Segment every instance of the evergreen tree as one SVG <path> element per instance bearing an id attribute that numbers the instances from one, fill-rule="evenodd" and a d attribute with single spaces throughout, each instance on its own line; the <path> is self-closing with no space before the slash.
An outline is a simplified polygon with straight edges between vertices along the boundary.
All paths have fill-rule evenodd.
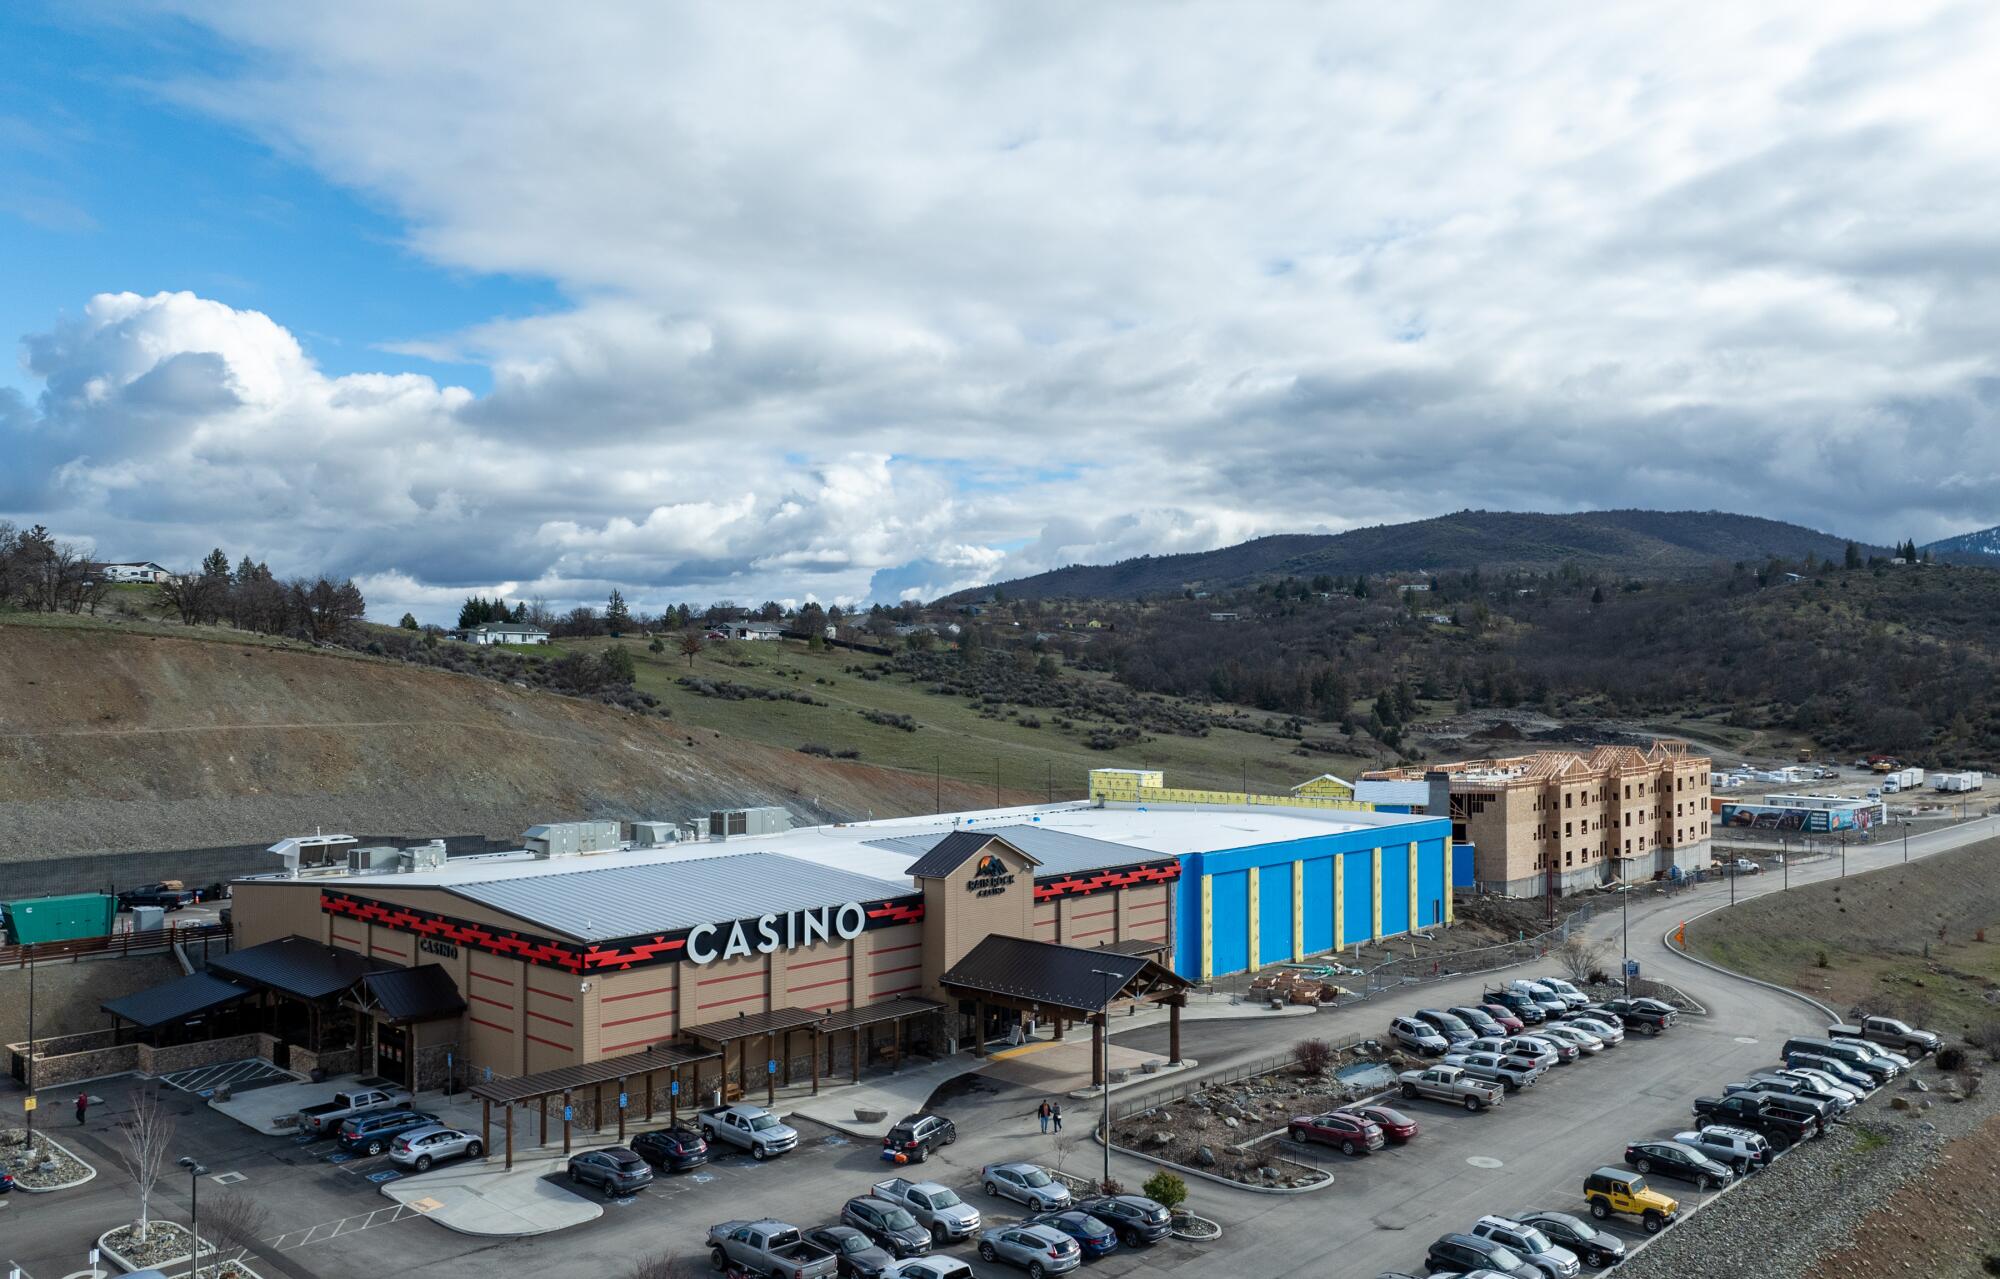
<path id="1" fill-rule="evenodd" d="M 1357 576 L 1353 590 L 1354 597 L 1360 599 L 1368 598 L 1369 590 L 1365 576 Z"/>
<path id="2" fill-rule="evenodd" d="M 1846 568 L 1850 570 L 1857 569 L 1863 566 L 1863 559 L 1857 543 L 1850 541 L 1846 544 L 1844 564 Z"/>
<path id="3" fill-rule="evenodd" d="M 1594 606 L 1603 604 L 1605 596 L 1600 585 L 1594 587 L 1590 599 L 1591 604 Z"/>
<path id="4" fill-rule="evenodd" d="M 612 637 L 617 637 L 631 625 L 631 616 L 620 591 L 615 587 L 610 591 L 604 616 L 607 631 Z"/>
<path id="5" fill-rule="evenodd" d="M 201 577 L 227 582 L 230 577 L 230 567 L 226 555 L 219 547 L 209 553 L 203 560 L 200 571 Z"/>
<path id="6" fill-rule="evenodd" d="M 399 623 L 401 629 L 414 631 L 420 629 L 419 624 L 412 613 L 406 612 L 402 617 Z"/>

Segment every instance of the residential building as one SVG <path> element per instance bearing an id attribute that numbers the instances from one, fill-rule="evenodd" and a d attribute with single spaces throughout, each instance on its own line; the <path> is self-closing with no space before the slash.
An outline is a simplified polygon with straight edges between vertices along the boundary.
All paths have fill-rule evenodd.
<path id="1" fill-rule="evenodd" d="M 723 632 L 730 640 L 763 641 L 774 641 L 783 638 L 783 628 L 778 623 L 759 621 L 739 621 L 727 623 L 723 628 Z"/>
<path id="2" fill-rule="evenodd" d="M 503 622 L 489 622 L 458 632 L 459 639 L 477 645 L 546 645 L 551 641 L 547 630 L 525 623 Z"/>
<path id="3" fill-rule="evenodd" d="M 1552 750 L 1517 756 L 1366 773 L 1357 785 L 1358 793 L 1372 781 L 1418 781 L 1430 774 L 1448 779 L 1453 836 L 1460 856 L 1472 845 L 1473 878 L 1480 890 L 1518 896 L 1559 893 L 1620 881 L 1647 880 L 1705 867 L 1710 859 L 1710 758 L 1692 753 L 1685 742 L 1663 738 L 1645 749 L 1629 746 L 1602 746 L 1580 751 Z"/>
<path id="4" fill-rule="evenodd" d="M 160 584 L 170 580 L 174 575 L 162 566 L 152 562 L 120 562 L 99 564 L 95 567 L 104 581 L 119 583 L 137 583 Z"/>

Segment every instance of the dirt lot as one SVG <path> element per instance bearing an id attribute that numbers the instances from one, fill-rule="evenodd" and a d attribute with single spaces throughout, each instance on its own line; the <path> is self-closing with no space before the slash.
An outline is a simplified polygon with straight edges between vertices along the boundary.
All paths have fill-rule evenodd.
<path id="1" fill-rule="evenodd" d="M 1767 896 L 1706 917 L 1688 928 L 1688 942 L 1698 953 L 1737 970 L 1794 987 L 1844 1011 L 1865 1003 L 1880 1003 L 1915 1021 L 1961 1031 L 2000 1015 L 2000 839 L 1900 866 Z"/>

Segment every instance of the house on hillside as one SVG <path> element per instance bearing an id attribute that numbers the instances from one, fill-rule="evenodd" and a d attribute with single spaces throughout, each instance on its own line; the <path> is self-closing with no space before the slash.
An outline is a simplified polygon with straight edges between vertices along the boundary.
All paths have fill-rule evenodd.
<path id="1" fill-rule="evenodd" d="M 1208 613 L 1209 621 L 1214 622 L 1234 622 L 1240 620 L 1239 613 L 1232 611 L 1218 611 Z"/>
<path id="2" fill-rule="evenodd" d="M 783 638 L 783 628 L 777 623 L 761 621 L 741 621 L 727 623 L 723 629 L 728 638 L 732 640 L 757 641 L 774 641 Z"/>
<path id="3" fill-rule="evenodd" d="M 550 642 L 549 631 L 526 623 L 504 622 L 489 622 L 457 632 L 456 637 L 466 642 L 478 645 L 545 645 Z"/>
<path id="4" fill-rule="evenodd" d="M 94 566 L 103 581 L 118 583 L 136 583 L 159 584 L 169 581 L 174 575 L 162 566 L 152 562 L 119 562 L 101 564 Z"/>

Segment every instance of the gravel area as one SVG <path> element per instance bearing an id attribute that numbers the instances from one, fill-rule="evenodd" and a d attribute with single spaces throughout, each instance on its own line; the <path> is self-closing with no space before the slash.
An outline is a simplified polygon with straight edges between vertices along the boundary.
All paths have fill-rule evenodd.
<path id="1" fill-rule="evenodd" d="M 1952 1140 L 1971 1134 L 2000 1109 L 2000 1089 L 1983 1087 L 1969 1100 L 1953 1100 L 1938 1072 L 1925 1063 L 1914 1072 L 1932 1091 L 1919 1093 L 1907 1079 L 1882 1091 L 1821 1139 L 1805 1145 L 1662 1235 L 1618 1271 L 1622 1279 L 1725 1279 L 1754 1274 L 1763 1279 L 1823 1279 L 1822 1258 L 1844 1247 L 1874 1210 L 1899 1189 L 1934 1169 Z M 1893 1109 L 1896 1101 L 1907 1102 L 1909 1109 Z"/>
<path id="2" fill-rule="evenodd" d="M 95 1169 L 40 1132 L 35 1134 L 35 1150 L 31 1153 L 27 1147 L 25 1129 L 0 1130 L 0 1160 L 22 1188 L 31 1190 L 60 1188 L 94 1175 Z"/>
<path id="3" fill-rule="evenodd" d="M 163 1263 L 186 1258 L 189 1254 L 191 1234 L 186 1227 L 177 1223 L 156 1218 L 149 1223 L 144 1243 L 138 1243 L 136 1222 L 108 1231 L 102 1238 L 105 1245 L 141 1268 L 163 1268 Z"/>

